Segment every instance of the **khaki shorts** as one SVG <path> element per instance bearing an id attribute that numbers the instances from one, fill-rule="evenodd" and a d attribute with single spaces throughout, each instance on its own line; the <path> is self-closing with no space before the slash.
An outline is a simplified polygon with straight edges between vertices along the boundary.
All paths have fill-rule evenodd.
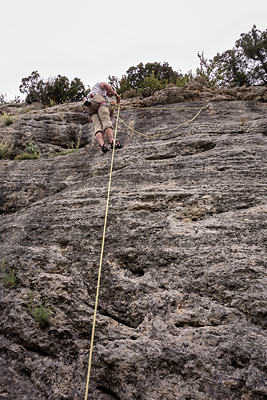
<path id="1" fill-rule="evenodd" d="M 88 108 L 88 112 L 93 122 L 94 126 L 94 130 L 95 134 L 100 131 L 104 133 L 105 129 L 113 127 L 112 122 L 110 116 L 108 105 L 105 101 L 104 97 L 100 94 L 96 94 L 92 99 L 91 97 L 91 103 L 89 107 Z M 105 102 L 104 104 L 98 105 L 103 102 Z"/>

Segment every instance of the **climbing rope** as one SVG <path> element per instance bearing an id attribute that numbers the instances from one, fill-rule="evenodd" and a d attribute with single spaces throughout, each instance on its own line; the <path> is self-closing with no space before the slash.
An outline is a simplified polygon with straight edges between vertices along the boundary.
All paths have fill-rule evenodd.
<path id="1" fill-rule="evenodd" d="M 156 107 L 147 106 L 148 107 L 149 107 L 149 110 L 177 110 L 181 111 L 190 110 L 198 110 L 201 108 L 199 107 L 160 107 Z M 121 105 L 120 103 L 120 110 L 129 109 L 140 109 L 145 110 L 146 108 L 146 106 L 138 106 L 134 105 L 130 106 L 131 105 Z M 114 107 L 118 107 L 118 104 L 112 101 L 111 103 Z M 211 106 L 211 104 L 207 104 L 209 105 L 202 107 L 205 108 L 210 108 Z"/>
<path id="2" fill-rule="evenodd" d="M 115 113 L 119 119 L 127 128 L 133 132 L 145 137 L 157 137 L 166 135 L 171 133 L 176 130 L 182 126 L 187 124 L 195 120 L 201 112 L 203 110 L 209 108 L 209 106 L 206 106 L 199 108 L 196 109 L 199 110 L 195 116 L 191 119 L 182 123 L 168 131 L 163 133 L 155 134 L 145 134 L 133 129 L 133 128 L 126 123 L 122 118 L 120 118 L 116 112 L 116 110 L 114 110 Z M 165 109 L 172 110 L 175 108 L 155 108 L 158 110 Z"/>
<path id="3" fill-rule="evenodd" d="M 94 312 L 92 330 L 91 337 L 91 341 L 89 357 L 88 368 L 87 381 L 86 385 L 85 400 L 87 400 L 88 396 L 88 392 L 91 372 L 92 358 L 93 346 L 95 330 L 98 301 L 99 295 L 102 266 L 103 257 L 106 231 L 107 221 L 109 202 L 111 186 L 111 182 L 113 166 L 114 161 L 115 145 L 113 147 L 111 163 L 109 179 L 108 190 L 107 200 L 106 205 L 105 218 L 103 232 L 102 244 L 101 251 L 99 268 L 97 286 Z M 118 110 L 115 130 L 114 137 L 114 141 L 116 144 L 116 138 L 118 125 L 119 115 L 120 108 L 118 106 Z"/>

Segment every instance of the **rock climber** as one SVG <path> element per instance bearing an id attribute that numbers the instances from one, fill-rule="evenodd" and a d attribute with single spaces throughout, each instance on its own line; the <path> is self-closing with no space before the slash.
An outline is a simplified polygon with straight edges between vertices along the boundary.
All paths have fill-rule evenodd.
<path id="1" fill-rule="evenodd" d="M 94 126 L 94 130 L 96 138 L 104 154 L 110 150 L 105 143 L 104 138 L 104 132 L 107 137 L 112 149 L 115 144 L 115 149 L 120 149 L 124 146 L 118 142 L 114 143 L 113 131 L 113 127 L 111 119 L 113 112 L 109 110 L 109 97 L 115 96 L 117 103 L 120 103 L 121 97 L 117 93 L 114 87 L 104 82 L 97 82 L 93 87 L 88 96 L 84 101 L 84 105 L 89 116 L 89 122 L 93 122 Z"/>

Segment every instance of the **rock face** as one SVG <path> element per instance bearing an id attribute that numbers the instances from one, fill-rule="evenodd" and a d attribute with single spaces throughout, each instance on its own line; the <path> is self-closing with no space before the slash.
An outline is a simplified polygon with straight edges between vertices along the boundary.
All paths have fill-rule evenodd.
<path id="1" fill-rule="evenodd" d="M 124 102 L 124 107 L 139 103 L 140 109 L 121 108 L 120 115 L 127 125 L 119 121 L 118 136 L 124 147 L 115 151 L 108 216 L 88 399 L 95 400 L 209 400 L 213 399 L 262 400 L 267 397 L 266 380 L 266 247 L 267 105 L 265 101 L 238 100 L 231 95 L 187 88 L 187 98 L 181 102 L 163 92 L 149 98 Z M 39 160 L 0 160 L 1 211 L 0 238 L 0 256 L 2 260 L 1 283 L 0 398 L 16 400 L 76 400 L 84 398 L 97 282 L 112 153 L 102 154 L 93 137 L 92 128 L 81 111 L 81 104 L 52 107 L 20 114 L 10 127 L 0 126 L 0 139 L 12 144 L 15 154 L 29 142 L 37 146 L 43 154 Z M 51 310 L 48 321 L 42 325 L 28 312 L 32 304 Z M 71 154 L 55 156 L 72 143 L 79 143 L 79 149 Z M 7 284 L 12 268 L 19 279 L 13 287 Z M 210 101 L 212 108 L 204 109 L 192 122 L 199 109 Z M 128 127 L 151 136 L 147 137 L 131 131 Z"/>

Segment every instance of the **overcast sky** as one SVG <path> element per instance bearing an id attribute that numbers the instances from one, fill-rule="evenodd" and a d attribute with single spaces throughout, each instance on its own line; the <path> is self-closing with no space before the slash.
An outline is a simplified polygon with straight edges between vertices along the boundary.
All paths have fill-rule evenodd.
<path id="1" fill-rule="evenodd" d="M 221 2 L 214 0 L 136 0 L 132 1 L 122 0 L 44 0 L 14 0 L 2 2 L 0 9 L 1 42 L 0 83 L 0 93 L 5 94 L 11 99 L 20 94 L 19 87 L 22 78 L 28 76 L 36 69 L 44 80 L 59 75 L 66 75 L 70 80 L 76 77 L 80 78 L 86 87 L 91 87 L 98 81 L 107 81 L 110 74 L 121 78 L 129 67 L 148 62 L 167 62 L 176 71 L 185 73 L 190 70 L 194 72 L 199 65 L 198 52 L 203 52 L 206 58 L 211 59 L 217 54 L 234 47 L 235 41 L 239 39 L 241 33 L 248 33 L 254 24 L 262 31 L 267 29 L 267 0 L 225 0 Z"/>

